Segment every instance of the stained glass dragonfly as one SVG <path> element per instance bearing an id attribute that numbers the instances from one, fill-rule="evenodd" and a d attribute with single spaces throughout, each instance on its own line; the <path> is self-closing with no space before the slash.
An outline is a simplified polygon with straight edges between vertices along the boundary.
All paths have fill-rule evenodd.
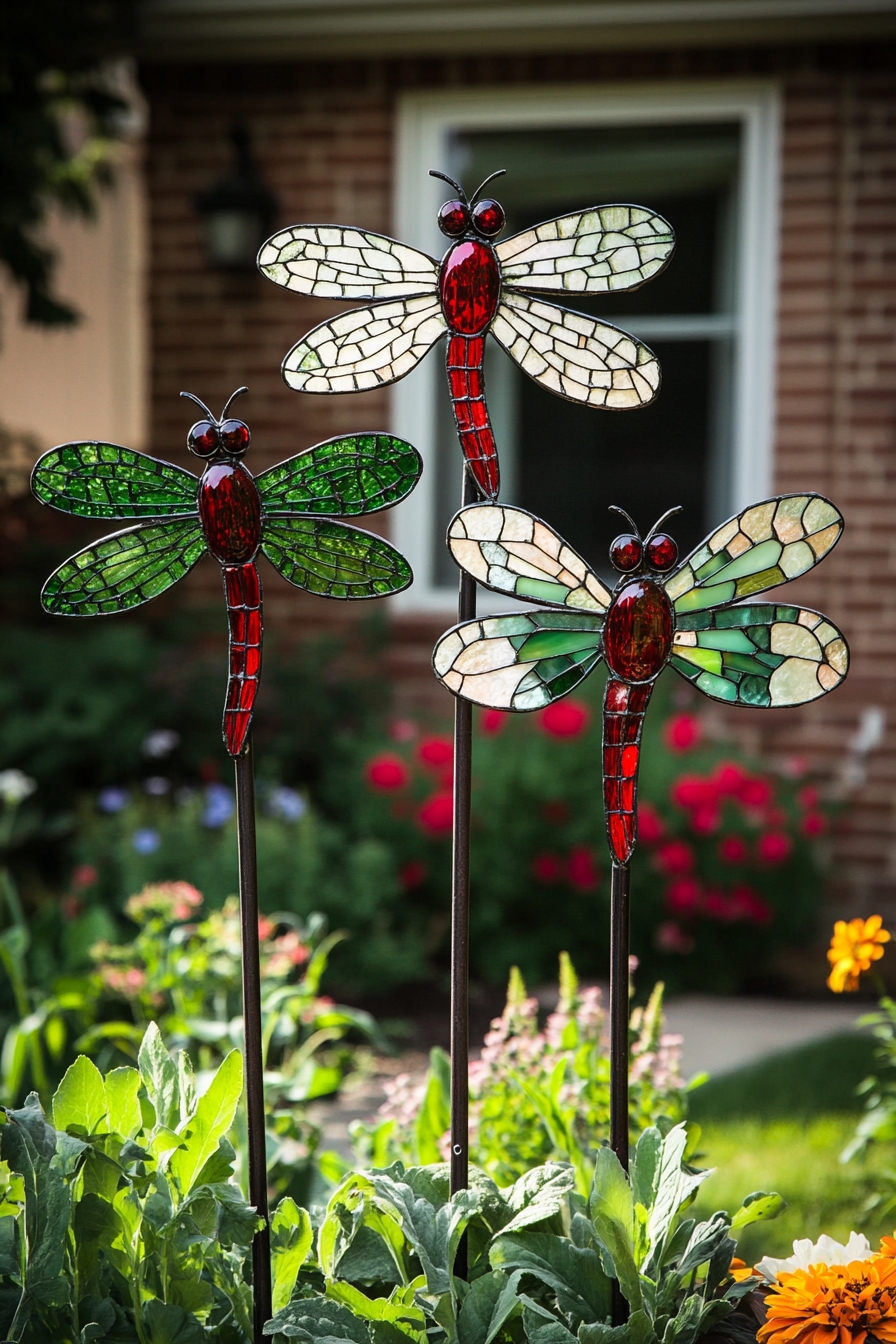
<path id="1" fill-rule="evenodd" d="M 667 513 L 643 540 L 633 524 L 611 544 L 610 560 L 621 576 L 612 592 L 566 542 L 545 523 L 522 509 L 483 503 L 460 510 L 449 527 L 448 544 L 456 563 L 483 585 L 499 593 L 549 604 L 536 610 L 487 617 L 457 625 L 440 639 L 432 656 L 436 675 L 453 693 L 481 705 L 513 711 L 539 710 L 572 690 L 605 658 L 609 672 L 603 702 L 603 769 L 605 815 L 611 852 L 617 864 L 627 864 L 636 843 L 636 790 L 642 725 L 656 678 L 667 664 L 711 698 L 733 705 L 773 707 L 801 705 L 834 690 L 846 675 L 849 657 L 844 637 L 822 614 L 802 607 L 753 601 L 757 594 L 805 574 L 829 552 L 842 533 L 842 517 L 832 503 L 818 494 L 775 497 L 748 508 L 719 527 L 679 565 L 676 541 L 662 529 Z"/>
<path id="2" fill-rule="evenodd" d="M 589 406 L 621 411 L 649 404 L 659 390 L 660 368 L 649 347 L 615 326 L 544 301 L 541 294 L 593 295 L 637 288 L 665 268 L 675 246 L 672 226 L 652 211 L 627 204 L 595 207 L 551 220 L 496 244 L 506 218 L 498 201 L 480 196 L 493 174 L 468 201 L 459 183 L 434 171 L 459 193 L 440 208 L 437 223 L 451 243 L 441 262 L 378 233 L 342 226 L 298 225 L 279 231 L 259 250 L 258 267 L 271 281 L 301 294 L 345 300 L 372 300 L 374 305 L 347 312 L 310 330 L 286 355 L 282 370 L 286 383 L 298 391 L 324 393 L 363 391 L 401 379 L 446 333 L 449 390 L 462 449 L 480 493 L 492 500 L 499 495 L 498 452 L 486 405 L 483 366 L 485 338 L 489 331 L 528 376 L 554 393 Z"/>
<path id="3" fill-rule="evenodd" d="M 337 520 L 362 515 L 398 504 L 416 485 L 423 465 L 412 445 L 389 434 L 363 433 L 330 439 L 254 476 L 241 460 L 252 440 L 247 423 L 228 415 L 233 399 L 248 389 L 239 388 L 217 419 L 197 397 L 182 392 L 204 412 L 186 436 L 189 451 L 207 463 L 200 478 L 180 467 L 112 443 L 70 442 L 45 452 L 33 469 L 32 490 L 41 502 L 78 517 L 145 520 L 93 543 L 65 562 L 46 580 L 41 599 L 46 612 L 67 616 L 109 615 L 127 611 L 160 595 L 188 573 L 204 554 L 211 554 L 221 565 L 229 631 L 229 670 L 223 724 L 226 748 L 234 758 L 243 752 L 261 673 L 262 589 L 256 562 L 260 551 L 288 582 L 311 593 L 339 599 L 371 599 L 402 591 L 413 581 L 408 561 L 383 538 Z"/>

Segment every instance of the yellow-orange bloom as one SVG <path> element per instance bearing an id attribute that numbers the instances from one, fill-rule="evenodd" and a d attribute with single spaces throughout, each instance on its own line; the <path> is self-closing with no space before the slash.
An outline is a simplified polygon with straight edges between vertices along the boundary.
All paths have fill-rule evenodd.
<path id="1" fill-rule="evenodd" d="M 896 1261 L 882 1257 L 868 1261 L 854 1261 L 846 1266 L 814 1265 L 808 1269 L 782 1273 L 766 1297 L 767 1320 L 757 1333 L 758 1344 L 863 1344 L 868 1333 L 886 1344 L 896 1344 Z"/>
<path id="2" fill-rule="evenodd" d="M 867 920 L 856 918 L 848 922 L 840 920 L 835 923 L 833 935 L 827 957 L 833 967 L 827 981 L 829 989 L 838 993 L 858 990 L 861 973 L 869 970 L 873 962 L 880 959 L 884 953 L 883 945 L 890 941 L 891 934 L 882 927 L 882 916 L 874 915 Z"/>

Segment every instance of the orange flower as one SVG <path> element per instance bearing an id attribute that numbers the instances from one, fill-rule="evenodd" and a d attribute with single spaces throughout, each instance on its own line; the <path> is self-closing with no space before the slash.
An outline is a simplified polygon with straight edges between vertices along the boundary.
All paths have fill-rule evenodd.
<path id="1" fill-rule="evenodd" d="M 740 1283 L 754 1277 L 758 1277 L 757 1271 L 753 1268 L 749 1266 L 740 1258 L 735 1257 L 730 1261 L 729 1272 L 736 1283 Z"/>
<path id="2" fill-rule="evenodd" d="M 868 1261 L 854 1261 L 846 1266 L 813 1265 L 808 1269 L 782 1273 L 766 1297 L 767 1320 L 757 1333 L 758 1344 L 863 1344 L 869 1333 L 885 1344 L 896 1344 L 896 1261 L 882 1257 Z"/>
<path id="3" fill-rule="evenodd" d="M 827 957 L 833 968 L 827 980 L 828 988 L 837 993 L 854 991 L 858 989 L 861 974 L 869 970 L 873 962 L 880 959 L 884 953 L 883 945 L 889 941 L 891 936 L 882 926 L 882 916 L 874 915 L 867 920 L 856 918 L 848 922 L 840 920 L 835 923 L 833 935 Z"/>

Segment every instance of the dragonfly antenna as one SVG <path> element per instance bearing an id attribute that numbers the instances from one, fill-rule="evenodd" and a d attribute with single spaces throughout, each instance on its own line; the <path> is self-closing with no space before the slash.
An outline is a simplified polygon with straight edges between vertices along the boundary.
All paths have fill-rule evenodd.
<path id="1" fill-rule="evenodd" d="M 640 537 L 640 533 L 638 528 L 634 521 L 631 517 L 621 506 L 611 505 L 607 507 L 609 511 L 615 511 L 621 515 L 627 520 L 636 536 Z"/>
<path id="2" fill-rule="evenodd" d="M 478 199 L 484 189 L 491 181 L 500 176 L 506 174 L 507 170 L 502 168 L 488 176 L 481 184 L 471 199 L 470 204 L 474 204 Z"/>
<path id="3" fill-rule="evenodd" d="M 220 420 L 223 422 L 232 403 L 239 395 L 247 393 L 249 389 L 245 385 L 235 390 L 228 399 L 221 414 Z"/>
<path id="4" fill-rule="evenodd" d="M 464 204 L 468 204 L 466 195 L 462 187 L 453 179 L 440 171 L 434 170 L 430 170 L 429 175 L 444 181 L 454 188 L 457 192 Z"/>
<path id="5" fill-rule="evenodd" d="M 654 536 L 665 521 L 672 516 L 683 511 L 683 506 L 679 505 L 669 509 L 662 515 L 660 519 L 656 522 L 645 540 L 645 544 Z"/>
<path id="6" fill-rule="evenodd" d="M 216 418 L 205 404 L 196 396 L 189 392 L 181 391 L 179 395 L 192 401 L 201 408 L 213 423 L 217 423 Z"/>

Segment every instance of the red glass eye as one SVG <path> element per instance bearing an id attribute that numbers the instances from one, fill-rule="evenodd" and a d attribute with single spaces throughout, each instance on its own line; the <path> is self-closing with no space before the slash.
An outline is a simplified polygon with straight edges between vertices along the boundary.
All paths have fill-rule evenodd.
<path id="1" fill-rule="evenodd" d="M 473 224 L 477 231 L 482 235 L 489 238 L 496 236 L 503 228 L 505 223 L 505 213 L 501 205 L 493 199 L 485 199 L 478 202 L 474 208 L 472 214 Z"/>
<path id="2" fill-rule="evenodd" d="M 249 446 L 251 439 L 250 431 L 245 423 L 237 419 L 227 419 L 220 425 L 220 438 L 222 446 L 227 453 L 232 456 L 241 456 Z"/>
<path id="3" fill-rule="evenodd" d="M 646 548 L 646 556 L 648 565 L 653 569 L 660 572 L 667 572 L 675 563 L 678 556 L 678 548 L 676 543 L 669 535 L 660 533 L 652 537 L 648 542 Z"/>
<path id="4" fill-rule="evenodd" d="M 459 200 L 447 201 L 440 209 L 438 216 L 438 224 L 441 231 L 449 237 L 460 237 L 466 230 L 470 221 L 470 212 L 468 206 Z"/>
<path id="5" fill-rule="evenodd" d="M 202 458 L 210 457 L 217 451 L 220 442 L 218 428 L 208 420 L 201 420 L 192 426 L 187 437 L 187 444 L 189 451 Z"/>
<path id="6" fill-rule="evenodd" d="M 643 545 L 641 539 L 633 534 L 627 533 L 616 537 L 610 547 L 610 561 L 616 569 L 625 573 L 635 570 L 641 563 L 643 552 Z"/>

